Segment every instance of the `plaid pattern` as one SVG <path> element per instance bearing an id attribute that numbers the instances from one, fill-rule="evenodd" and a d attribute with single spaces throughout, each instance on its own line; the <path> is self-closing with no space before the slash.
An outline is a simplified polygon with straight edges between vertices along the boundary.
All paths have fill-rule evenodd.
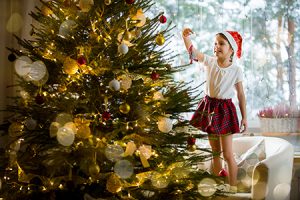
<path id="1" fill-rule="evenodd" d="M 190 124 L 195 127 L 209 134 L 214 134 L 221 135 L 238 133 L 240 132 L 238 119 L 236 109 L 231 99 L 220 99 L 212 98 L 206 95 L 200 102 L 197 109 L 190 120 Z"/>

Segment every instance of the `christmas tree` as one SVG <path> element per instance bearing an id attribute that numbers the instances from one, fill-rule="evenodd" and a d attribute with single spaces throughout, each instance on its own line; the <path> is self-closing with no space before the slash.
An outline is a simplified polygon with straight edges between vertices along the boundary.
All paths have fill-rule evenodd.
<path id="1" fill-rule="evenodd" d="M 173 79 L 173 74 L 184 70 L 184 66 L 170 66 L 175 54 L 166 47 L 171 36 L 172 26 L 163 13 L 157 13 L 151 18 L 147 17 L 153 2 L 145 0 L 45 0 L 29 14 L 37 23 L 32 25 L 31 40 L 16 38 L 23 49 L 10 49 L 9 59 L 13 61 L 18 81 L 18 95 L 12 98 L 14 103 L 7 106 L 7 112 L 11 114 L 2 128 L 6 127 L 9 140 L 6 151 L 0 159 L 8 161 L 1 173 L 1 188 L 0 197 L 7 199 L 146 199 L 205 199 L 223 194 L 218 187 L 222 180 L 197 167 L 200 162 L 211 159 L 212 153 L 209 149 L 195 147 L 195 137 L 202 137 L 191 135 L 186 129 L 190 122 L 182 117 L 182 113 L 191 112 L 199 100 L 198 88 L 190 88 L 187 83 L 177 82 Z"/>

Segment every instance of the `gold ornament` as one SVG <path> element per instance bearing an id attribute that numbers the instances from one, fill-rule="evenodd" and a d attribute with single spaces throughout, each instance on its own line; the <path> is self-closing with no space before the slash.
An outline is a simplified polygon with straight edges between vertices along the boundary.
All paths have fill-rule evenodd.
<path id="1" fill-rule="evenodd" d="M 80 0 L 79 3 L 79 8 L 80 8 L 82 12 L 88 12 L 94 4 L 94 1 L 92 0 Z"/>
<path id="2" fill-rule="evenodd" d="M 89 173 L 91 177 L 97 177 L 98 176 L 100 172 L 100 168 L 98 164 L 95 162 L 93 163 L 89 166 Z"/>
<path id="3" fill-rule="evenodd" d="M 188 145 L 187 147 L 188 151 L 192 152 L 196 150 L 197 149 L 196 145 Z"/>
<path id="4" fill-rule="evenodd" d="M 136 13 L 132 18 L 132 20 L 136 20 L 138 22 L 135 24 L 138 28 L 139 27 L 145 26 L 144 25 L 146 22 L 146 18 L 142 10 L 143 9 L 138 9 Z"/>
<path id="5" fill-rule="evenodd" d="M 85 139 L 90 137 L 91 135 L 91 130 L 89 126 L 90 125 L 83 124 L 79 124 L 81 125 L 77 125 L 77 132 L 76 137 Z"/>
<path id="6" fill-rule="evenodd" d="M 132 36 L 131 32 L 130 32 L 127 30 L 126 30 L 123 36 L 123 40 L 129 41 L 132 40 L 133 36 Z"/>
<path id="7" fill-rule="evenodd" d="M 111 0 L 106 0 L 104 1 L 105 5 L 110 5 L 111 4 Z"/>
<path id="8" fill-rule="evenodd" d="M 130 109 L 130 105 L 126 104 L 128 103 L 124 103 L 120 105 L 119 108 L 120 112 L 124 114 L 125 114 L 129 113 Z"/>
<path id="9" fill-rule="evenodd" d="M 18 122 L 13 122 L 9 127 L 8 132 L 10 137 L 16 137 L 21 136 L 23 132 L 24 126 L 22 123 Z"/>
<path id="10" fill-rule="evenodd" d="M 114 193 L 120 192 L 122 188 L 122 183 L 118 176 L 114 174 L 112 174 L 108 179 L 106 184 L 106 188 L 109 192 Z"/>
<path id="11" fill-rule="evenodd" d="M 78 70 L 78 65 L 77 61 L 69 57 L 67 57 L 64 62 L 63 67 L 64 72 L 70 75 L 71 75 L 75 74 Z"/>
<path id="12" fill-rule="evenodd" d="M 165 43 L 165 39 L 163 35 L 162 34 L 158 34 L 158 37 L 157 35 L 155 42 L 156 40 L 156 43 L 160 46 L 164 44 Z"/>
<path id="13" fill-rule="evenodd" d="M 41 11 L 43 15 L 48 16 L 52 15 L 53 13 L 53 12 L 48 6 L 44 5 L 41 7 Z"/>

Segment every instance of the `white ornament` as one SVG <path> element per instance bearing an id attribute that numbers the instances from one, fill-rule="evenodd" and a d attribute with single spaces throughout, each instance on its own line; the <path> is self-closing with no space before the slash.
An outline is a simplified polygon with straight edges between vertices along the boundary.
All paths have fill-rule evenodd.
<path id="1" fill-rule="evenodd" d="M 166 176 L 164 176 L 164 175 L 157 172 L 153 172 L 152 176 L 151 177 L 151 182 L 154 187 L 159 188 L 166 188 L 168 186 L 169 182 Z"/>
<path id="2" fill-rule="evenodd" d="M 118 47 L 118 52 L 122 54 L 126 54 L 127 53 L 129 49 L 127 45 L 125 43 L 121 43 Z"/>
<path id="3" fill-rule="evenodd" d="M 118 80 L 114 79 L 113 80 L 109 82 L 109 87 L 111 90 L 118 91 L 120 90 L 120 82 Z"/>
<path id="4" fill-rule="evenodd" d="M 49 79 L 49 75 L 48 71 L 46 71 L 46 75 L 41 79 L 37 81 L 32 80 L 31 82 L 35 85 L 37 86 L 41 86 L 45 84 L 48 80 Z"/>
<path id="5" fill-rule="evenodd" d="M 118 160 L 114 166 L 114 169 L 115 173 L 121 177 L 123 179 L 130 178 L 132 175 L 134 170 L 133 167 L 132 163 L 127 160 L 119 160 L 119 162 Z"/>
<path id="6" fill-rule="evenodd" d="M 37 61 L 33 62 L 30 66 L 30 70 L 28 74 L 27 75 L 28 78 L 33 81 L 39 81 L 44 78 L 47 73 L 47 69 L 45 65 L 42 61 Z"/>
<path id="7" fill-rule="evenodd" d="M 160 117 L 162 118 L 159 118 L 158 124 L 158 128 L 161 132 L 166 133 L 170 132 L 171 131 L 173 127 L 172 120 L 170 118 L 164 117 Z"/>
<path id="8" fill-rule="evenodd" d="M 57 135 L 57 139 L 60 144 L 64 146 L 69 146 L 73 144 L 75 138 L 75 134 L 72 129 L 66 127 L 62 127 L 58 129 Z"/>
<path id="9" fill-rule="evenodd" d="M 32 60 L 28 57 L 26 56 L 22 56 L 18 58 L 15 62 L 15 69 L 16 73 L 20 76 L 24 76 L 28 74 L 30 70 L 30 65 L 32 64 Z"/>
<path id="10" fill-rule="evenodd" d="M 94 6 L 94 1 L 92 0 L 80 0 L 79 3 L 79 8 L 80 8 L 82 12 L 88 12 L 91 8 L 93 4 Z"/>
<path id="11" fill-rule="evenodd" d="M 62 37 L 66 38 L 71 37 L 73 32 L 77 25 L 75 21 L 71 20 L 65 20 L 60 26 L 59 31 L 59 35 Z"/>
<path id="12" fill-rule="evenodd" d="M 108 159 L 114 162 L 121 159 L 123 156 L 124 152 L 123 148 L 119 145 L 108 145 L 105 149 L 105 155 L 107 158 Z"/>
<path id="13" fill-rule="evenodd" d="M 216 191 L 216 185 L 217 185 L 215 180 L 210 178 L 203 178 L 198 185 L 198 191 L 201 195 L 205 197 L 209 197 L 213 195 Z"/>

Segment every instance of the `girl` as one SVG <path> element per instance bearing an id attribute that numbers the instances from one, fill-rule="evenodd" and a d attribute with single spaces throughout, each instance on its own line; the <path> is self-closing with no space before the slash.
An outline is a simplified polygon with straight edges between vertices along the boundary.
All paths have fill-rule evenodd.
<path id="1" fill-rule="evenodd" d="M 222 152 L 224 159 L 227 163 L 228 169 L 228 179 L 230 186 L 230 191 L 235 192 L 237 191 L 237 165 L 233 155 L 232 146 L 232 134 L 240 132 L 239 124 L 235 106 L 231 100 L 235 89 L 236 91 L 242 118 L 241 123 L 241 132 L 245 132 L 247 129 L 246 102 L 242 82 L 242 69 L 235 64 L 235 59 L 241 57 L 242 38 L 238 32 L 230 31 L 226 31 L 216 34 L 214 45 L 214 57 L 211 57 L 198 51 L 193 46 L 189 36 L 193 33 L 191 29 L 187 28 L 184 29 L 182 34 L 185 45 L 190 55 L 191 63 L 193 60 L 203 62 L 206 70 L 206 95 L 200 102 L 197 109 L 191 119 L 190 123 L 197 128 L 208 133 L 209 142 L 213 152 Z M 221 157 L 215 156 L 212 161 L 212 167 L 214 175 L 219 175 L 222 169 Z"/>

